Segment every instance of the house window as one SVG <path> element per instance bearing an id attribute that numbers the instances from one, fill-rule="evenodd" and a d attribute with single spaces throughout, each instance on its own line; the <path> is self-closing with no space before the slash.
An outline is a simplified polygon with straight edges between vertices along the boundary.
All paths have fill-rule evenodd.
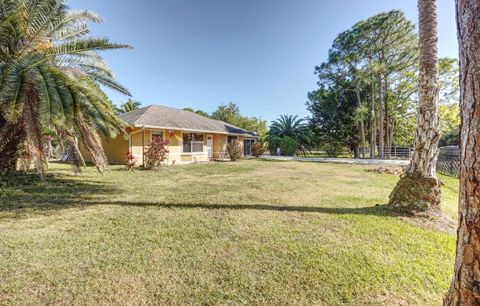
<path id="1" fill-rule="evenodd" d="M 151 132 L 150 144 L 151 143 L 152 143 L 154 139 L 158 139 L 162 140 L 164 139 L 163 134 L 163 132 Z"/>
<path id="2" fill-rule="evenodd" d="M 184 133 L 183 136 L 183 152 L 187 153 L 202 152 L 203 152 L 203 134 L 201 133 Z"/>
<path id="3" fill-rule="evenodd" d="M 231 143 L 237 140 L 237 136 L 228 136 L 228 143 Z"/>

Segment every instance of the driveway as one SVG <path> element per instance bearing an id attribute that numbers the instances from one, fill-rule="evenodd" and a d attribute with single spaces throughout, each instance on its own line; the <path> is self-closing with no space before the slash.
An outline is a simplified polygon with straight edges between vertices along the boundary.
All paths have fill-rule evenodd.
<path id="1" fill-rule="evenodd" d="M 293 161 L 304 161 L 311 162 L 330 163 L 347 164 L 370 165 L 380 165 L 401 166 L 405 166 L 409 164 L 409 160 L 396 160 L 374 159 L 364 159 L 342 158 L 325 158 L 315 157 L 281 156 L 263 155 L 259 157 L 261 158 L 270 160 Z"/>

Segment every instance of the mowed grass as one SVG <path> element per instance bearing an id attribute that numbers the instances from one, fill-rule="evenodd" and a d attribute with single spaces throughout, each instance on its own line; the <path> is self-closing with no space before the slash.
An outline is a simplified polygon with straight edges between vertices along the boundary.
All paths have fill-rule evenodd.
<path id="1" fill-rule="evenodd" d="M 202 164 L 173 167 L 160 172 L 140 171 L 126 172 L 122 166 L 112 167 L 110 172 L 100 175 L 91 167 L 81 175 L 72 175 L 69 165 L 51 164 L 51 176 L 46 183 L 31 183 L 31 177 L 17 187 L 3 187 L 0 192 L 0 304 L 267 304 L 276 305 L 299 304 L 358 305 L 439 304 L 448 287 L 452 274 L 455 236 L 423 228 L 394 216 L 382 206 L 398 178 L 393 175 L 366 173 L 363 166 L 292 162 L 246 160 L 241 162 Z M 444 177 L 444 210 L 455 215 L 457 180 Z"/>

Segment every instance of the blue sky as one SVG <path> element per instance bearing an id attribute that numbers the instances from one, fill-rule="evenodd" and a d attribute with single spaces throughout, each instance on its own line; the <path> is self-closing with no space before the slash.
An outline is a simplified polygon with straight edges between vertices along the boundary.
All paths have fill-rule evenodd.
<path id="1" fill-rule="evenodd" d="M 113 41 L 131 45 L 135 49 L 104 52 L 104 56 L 114 71 L 118 80 L 130 89 L 134 97 L 144 105 L 161 104 L 179 108 L 189 107 L 211 112 L 220 104 L 232 101 L 238 104 L 245 115 L 262 117 L 270 122 L 283 114 L 308 115 L 305 105 L 307 93 L 316 87 L 314 66 L 324 61 L 333 40 L 338 33 L 347 29 L 358 21 L 383 11 L 398 9 L 404 11 L 408 19 L 417 22 L 417 1 L 412 0 L 154 0 L 72 0 L 67 2 L 72 9 L 89 9 L 98 13 L 105 19 L 105 23 L 91 26 L 95 36 L 107 36 Z M 438 0 L 439 10 L 439 56 L 457 57 L 457 47 L 454 5 L 454 0 Z M 128 98 L 108 91 L 110 97 L 117 104 Z"/>

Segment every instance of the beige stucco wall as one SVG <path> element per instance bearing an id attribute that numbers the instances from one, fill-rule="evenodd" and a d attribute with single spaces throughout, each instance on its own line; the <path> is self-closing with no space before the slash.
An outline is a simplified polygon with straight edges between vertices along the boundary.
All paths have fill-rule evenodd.
<path id="1" fill-rule="evenodd" d="M 118 136 L 114 139 L 110 139 L 102 138 L 102 145 L 106 155 L 109 163 L 116 164 L 121 164 L 125 163 L 126 159 L 126 155 L 128 151 L 128 139 L 122 136 Z"/>
<path id="2" fill-rule="evenodd" d="M 151 142 L 152 133 L 163 133 L 164 140 L 168 140 L 167 148 L 169 152 L 167 161 L 168 165 L 189 163 L 199 161 L 209 161 L 208 154 L 207 139 L 210 134 L 213 139 L 213 159 L 220 159 L 226 157 L 222 153 L 226 151 L 228 136 L 224 134 L 207 133 L 203 133 L 203 152 L 183 153 L 183 131 L 175 130 L 175 135 L 170 136 L 168 130 L 156 129 L 145 129 L 143 133 L 141 128 L 133 128 L 126 139 L 120 136 L 114 139 L 108 139 L 102 138 L 102 143 L 110 164 L 121 164 L 125 163 L 126 157 L 126 153 L 129 151 L 133 153 L 137 160 L 136 165 L 141 166 L 143 160 L 142 133 L 144 136 L 144 149 L 147 150 Z M 82 153 L 87 161 L 91 161 L 90 156 L 82 148 Z M 243 147 L 244 137 L 239 136 L 237 139 Z"/>
<path id="3" fill-rule="evenodd" d="M 222 156 L 222 152 L 224 152 L 226 151 L 227 139 L 227 135 L 219 134 L 214 134 L 213 137 L 213 157 L 216 159 L 220 159 Z"/>
<path id="4" fill-rule="evenodd" d="M 170 165 L 174 163 L 176 164 L 189 163 L 199 161 L 208 161 L 207 138 L 208 133 L 203 133 L 203 152 L 185 153 L 183 151 L 183 132 L 176 130 L 174 135 L 170 136 L 168 130 L 152 129 L 145 129 L 144 134 L 144 138 L 145 150 L 147 150 L 151 140 L 151 135 L 154 133 L 159 133 L 163 132 L 164 139 L 168 141 L 168 145 L 166 147 L 169 151 L 167 162 Z M 142 132 L 141 128 L 135 128 L 130 135 L 131 151 L 137 159 L 137 165 L 142 165 L 142 156 L 143 152 L 142 145 Z"/>
<path id="5" fill-rule="evenodd" d="M 128 138 L 124 138 L 123 136 L 118 136 L 115 138 L 106 138 L 105 136 L 101 136 L 102 146 L 107 157 L 109 164 L 124 164 L 126 160 L 126 155 L 129 150 L 128 146 L 129 142 L 128 143 Z M 86 162 L 93 162 L 90 155 L 83 145 L 80 144 L 79 148 L 80 148 L 81 153 L 84 158 Z"/>

